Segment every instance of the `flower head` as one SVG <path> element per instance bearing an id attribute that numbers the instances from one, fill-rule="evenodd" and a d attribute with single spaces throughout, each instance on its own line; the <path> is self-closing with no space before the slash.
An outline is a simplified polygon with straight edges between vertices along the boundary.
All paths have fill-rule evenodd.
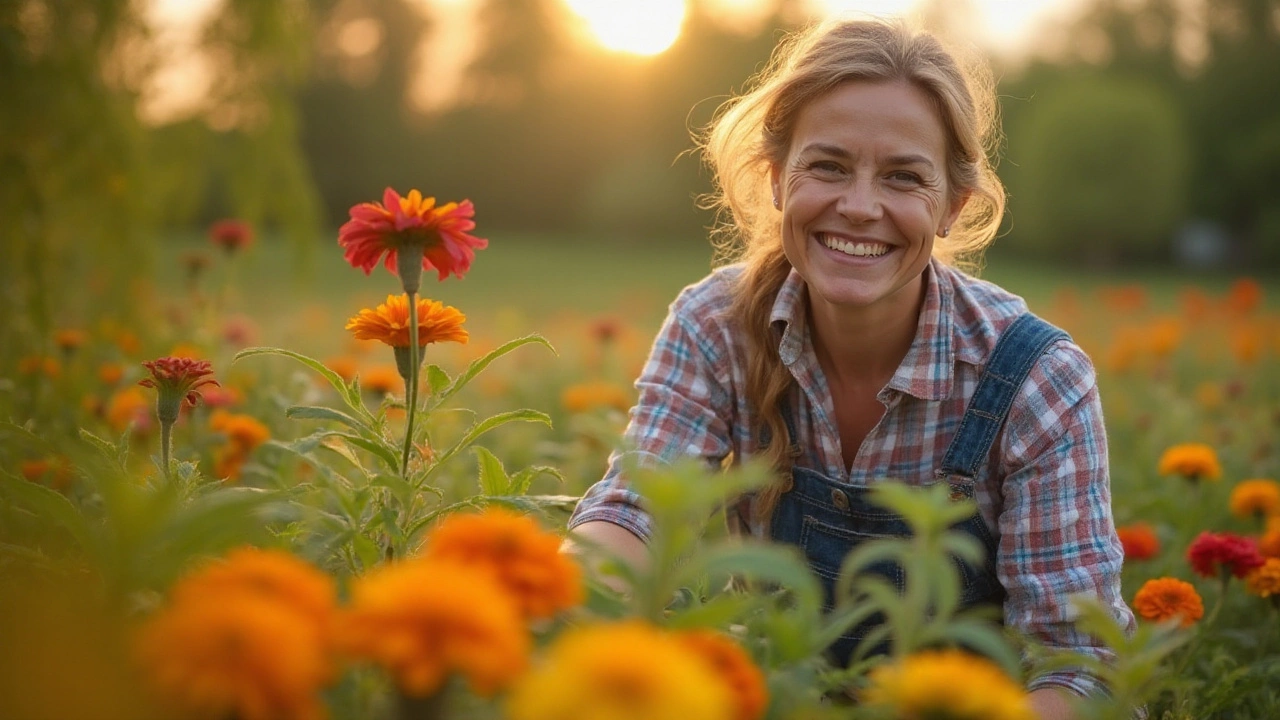
<path id="1" fill-rule="evenodd" d="M 171 596 L 176 603 L 193 602 L 235 593 L 248 593 L 281 603 L 312 622 L 316 631 L 327 638 L 336 612 L 336 588 L 333 579 L 310 564 L 290 553 L 280 550 L 245 547 L 233 550 L 223 557 L 201 567 L 181 579 L 171 590 Z"/>
<path id="2" fill-rule="evenodd" d="M 1155 622 L 1161 622 L 1178 618 L 1183 627 L 1188 627 L 1200 619 L 1204 613 L 1203 602 L 1192 584 L 1172 577 L 1163 577 L 1147 581 L 1138 591 L 1134 597 L 1133 608 L 1140 617 Z"/>
<path id="3" fill-rule="evenodd" d="M 254 236 L 252 227 L 244 221 L 233 219 L 223 219 L 211 224 L 209 231 L 210 240 L 230 254 L 247 247 L 252 243 Z"/>
<path id="4" fill-rule="evenodd" d="M 404 276 L 409 272 L 435 268 L 443 281 L 450 273 L 461 279 L 469 269 L 476 250 L 487 247 L 488 241 L 468 234 L 474 227 L 474 207 L 469 200 L 437 206 L 435 198 L 423 196 L 416 188 L 403 197 L 388 186 L 380 203 L 361 203 L 349 209 L 350 220 L 340 228 L 338 242 L 344 249 L 346 262 L 369 273 L 386 254 L 385 265 L 389 271 L 402 275 L 406 292 L 417 293 L 417 280 Z M 397 258 L 402 253 L 408 253 L 414 260 L 419 253 L 422 258 L 420 269 Z"/>
<path id="5" fill-rule="evenodd" d="M 158 391 L 157 412 L 162 423 L 171 423 L 176 421 L 181 404 L 184 401 L 193 407 L 200 398 L 199 388 L 205 385 L 218 385 L 217 381 L 209 377 L 213 372 L 209 361 L 189 358 L 169 356 L 141 363 L 150 372 L 150 377 L 143 378 L 138 384 L 144 387 L 154 388 Z"/>
<path id="6" fill-rule="evenodd" d="M 1260 597 L 1280 597 L 1280 558 L 1269 557 L 1265 560 L 1264 564 L 1250 572 L 1246 579 L 1246 587 L 1249 592 Z"/>
<path id="7" fill-rule="evenodd" d="M 1148 523 L 1134 523 L 1129 525 L 1117 528 L 1117 533 L 1124 551 L 1124 557 L 1126 561 L 1135 561 L 1146 560 L 1156 556 L 1160 549 L 1160 541 L 1153 528 Z"/>
<path id="8" fill-rule="evenodd" d="M 427 558 L 451 560 L 491 571 L 513 598 L 525 617 L 546 618 L 580 603 L 584 597 L 581 570 L 571 556 L 559 551 L 561 540 L 558 535 L 544 530 L 529 516 L 498 508 L 489 508 L 480 513 L 453 513 L 436 525 L 426 538 L 422 553 Z"/>
<path id="9" fill-rule="evenodd" d="M 960 650 L 935 650 L 916 653 L 898 662 L 873 669 L 868 676 L 869 684 L 862 697 L 869 705 L 891 708 L 896 718 L 946 718 L 953 720 L 1033 720 L 1036 716 L 1030 707 L 1023 689 L 992 662 Z"/>
<path id="10" fill-rule="evenodd" d="M 1221 476 L 1221 468 L 1215 451 L 1209 445 L 1198 443 L 1187 443 L 1173 446 L 1165 450 L 1159 461 L 1159 474 L 1164 475 L 1176 474 L 1191 480 L 1207 479 L 1218 480 Z"/>
<path id="11" fill-rule="evenodd" d="M 84 331 L 76 329 L 63 329 L 57 331 L 54 336 L 54 342 L 64 353 L 71 353 L 83 346 L 88 341 L 88 335 Z"/>
<path id="12" fill-rule="evenodd" d="M 676 639 L 691 649 L 700 657 L 706 660 L 728 687 L 736 705 L 735 720 L 755 720 L 763 716 L 768 704 L 768 691 L 765 676 L 742 647 L 728 635 L 711 630 L 701 629 L 680 632 L 675 634 Z"/>
<path id="13" fill-rule="evenodd" d="M 1280 558 L 1280 516 L 1274 516 L 1267 519 L 1267 523 L 1266 528 L 1257 541 L 1259 552 L 1265 557 L 1275 557 Z"/>
<path id="14" fill-rule="evenodd" d="M 341 616 L 338 632 L 339 644 L 350 658 L 370 660 L 390 672 L 403 692 L 411 696 L 427 696 L 438 690 L 451 673 L 465 675 L 473 691 L 486 697 L 509 685 L 526 669 L 532 641 L 512 599 L 489 573 L 451 561 L 416 559 L 381 566 L 353 582 L 351 608 Z"/>
<path id="15" fill-rule="evenodd" d="M 131 426 L 136 430 L 144 432 L 152 427 L 153 420 L 150 411 L 151 407 L 145 393 L 137 387 L 130 386 L 121 389 L 111 395 L 103 412 L 107 422 L 116 432 L 122 432 Z"/>
<path id="16" fill-rule="evenodd" d="M 394 365 L 379 365 L 362 370 L 359 374 L 362 389 L 366 392 L 382 396 L 390 394 L 400 388 L 402 381 L 401 375 Z"/>
<path id="17" fill-rule="evenodd" d="M 255 418 L 246 414 L 231 413 L 221 409 L 212 414 L 209 419 L 209 427 L 214 431 L 226 435 L 229 443 L 245 453 L 250 452 L 271 438 L 270 430 L 263 424 Z"/>
<path id="18" fill-rule="evenodd" d="M 582 413 L 597 408 L 612 408 L 625 412 L 631 407 L 633 399 L 631 393 L 626 389 L 616 384 L 604 381 L 589 381 L 569 386 L 562 392 L 561 403 L 569 412 Z"/>
<path id="19" fill-rule="evenodd" d="M 729 720 L 735 717 L 735 704 L 725 683 L 719 681 L 708 663 L 676 638 L 642 621 L 632 620 L 618 623 L 576 627 L 562 633 L 552 643 L 542 664 L 521 679 L 508 696 L 506 717 L 512 720 L 591 720 L 595 718 L 644 718 L 648 720 Z"/>
<path id="20" fill-rule="evenodd" d="M 1231 574 L 1238 578 L 1243 578 L 1252 570 L 1263 564 L 1263 558 L 1259 551 L 1255 540 L 1228 533 L 1213 533 L 1205 531 L 1196 537 L 1188 548 L 1187 556 L 1195 572 L 1204 577 L 1226 577 Z"/>
<path id="21" fill-rule="evenodd" d="M 1229 501 L 1230 512 L 1235 515 L 1243 518 L 1266 517 L 1280 515 L 1280 483 L 1269 479 L 1250 479 L 1239 482 L 1232 490 Z"/>
<path id="22" fill-rule="evenodd" d="M 356 339 L 380 341 L 394 348 L 407 348 L 410 344 L 409 309 L 407 295 L 389 295 L 386 302 L 373 309 L 363 309 L 346 323 L 346 327 Z M 419 346 L 440 342 L 467 343 L 470 334 L 462 327 L 466 316 L 455 308 L 427 298 L 417 298 Z"/>

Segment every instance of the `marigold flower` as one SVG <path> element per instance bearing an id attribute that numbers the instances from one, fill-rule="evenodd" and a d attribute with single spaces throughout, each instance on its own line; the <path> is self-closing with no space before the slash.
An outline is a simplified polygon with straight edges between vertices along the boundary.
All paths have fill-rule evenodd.
<path id="1" fill-rule="evenodd" d="M 709 663 L 719 677 L 727 684 L 736 706 L 735 720 L 755 720 L 763 716 L 768 704 L 768 691 L 764 674 L 740 645 L 729 636 L 712 630 L 700 629 L 675 633 L 675 637 Z"/>
<path id="2" fill-rule="evenodd" d="M 108 424 L 117 432 L 123 432 L 132 425 L 136 431 L 144 432 L 152 426 L 151 403 L 142 390 L 132 386 L 121 389 L 111 396 L 108 401 L 104 412 L 104 416 Z"/>
<path id="3" fill-rule="evenodd" d="M 394 366 L 382 365 L 365 369 L 359 374 L 362 390 L 381 396 L 393 393 L 401 387 L 402 379 L 399 372 Z"/>
<path id="4" fill-rule="evenodd" d="M 50 487 L 57 490 L 65 489 L 70 483 L 73 469 L 69 461 L 64 457 L 52 457 L 22 461 L 19 466 L 20 473 L 27 481 L 36 482 L 45 480 Z"/>
<path id="5" fill-rule="evenodd" d="M 1196 537 L 1188 548 L 1187 556 L 1194 571 L 1204 577 L 1226 577 L 1228 573 L 1238 578 L 1242 578 L 1255 568 L 1263 564 L 1264 560 L 1258 550 L 1255 540 L 1228 533 L 1213 533 L 1206 531 Z"/>
<path id="6" fill-rule="evenodd" d="M 234 219 L 224 219 L 213 223 L 210 227 L 209 232 L 210 240 L 230 254 L 247 247 L 253 242 L 254 237 L 253 228 L 246 222 Z"/>
<path id="7" fill-rule="evenodd" d="M 1242 518 L 1266 517 L 1280 515 L 1280 483 L 1270 479 L 1250 479 L 1239 482 L 1233 489 L 1228 503 L 1232 514 Z"/>
<path id="8" fill-rule="evenodd" d="M 350 609 L 341 615 L 337 633 L 340 646 L 351 658 L 370 660 L 390 672 L 405 695 L 418 697 L 437 692 L 451 673 L 462 673 L 475 693 L 487 697 L 506 687 L 526 670 L 532 641 L 512 599 L 490 573 L 450 561 L 418 558 L 380 566 L 353 582 Z"/>
<path id="9" fill-rule="evenodd" d="M 561 398 L 562 405 L 569 411 L 576 413 L 587 412 L 596 408 L 612 408 L 625 412 L 631 407 L 633 399 L 630 391 L 616 384 L 604 381 L 589 381 L 568 386 L 563 392 Z"/>
<path id="10" fill-rule="evenodd" d="M 49 356 L 31 355 L 22 357 L 18 362 L 18 373 L 25 375 L 42 374 L 51 379 L 61 376 L 61 365 L 56 358 Z"/>
<path id="11" fill-rule="evenodd" d="M 212 718 L 234 717 L 243 720 L 319 720 L 326 716 L 318 692 L 334 675 L 332 662 L 310 620 L 288 605 L 248 592 L 231 593 L 173 603 L 146 621 L 137 632 L 133 654 L 159 700 L 175 717 Z"/>
<path id="12" fill-rule="evenodd" d="M 151 376 L 138 381 L 138 385 L 158 390 L 157 413 L 162 423 L 171 423 L 177 420 L 181 405 L 184 401 L 193 407 L 201 396 L 199 388 L 206 385 L 218 385 L 217 381 L 209 377 L 213 372 L 210 361 L 168 356 L 142 363 Z"/>
<path id="13" fill-rule="evenodd" d="M 895 717 L 906 718 L 946 717 L 950 720 L 1033 720 L 1036 716 L 1030 707 L 1023 689 L 992 662 L 960 650 L 935 650 L 916 653 L 896 663 L 877 667 L 868 674 L 869 685 L 863 693 L 863 700 L 870 705 L 891 708 Z"/>
<path id="14" fill-rule="evenodd" d="M 437 206 L 434 197 L 424 198 L 418 190 L 411 190 L 405 198 L 389 187 L 384 190 L 383 203 L 361 203 L 349 209 L 350 220 L 340 228 L 338 241 L 345 251 L 344 256 L 348 263 L 369 275 L 385 253 L 385 267 L 394 274 L 399 274 L 398 253 L 422 253 L 421 270 L 435 268 L 441 281 L 451 273 L 461 279 L 469 269 L 476 250 L 487 247 L 488 241 L 468 234 L 474 227 L 474 207 L 469 200 Z M 402 277 L 407 293 L 417 293 L 417 278 Z"/>
<path id="15" fill-rule="evenodd" d="M 170 589 L 173 602 L 196 602 L 232 593 L 248 593 L 278 602 L 311 621 L 316 631 L 327 641 L 337 609 L 336 586 L 332 578 L 301 558 L 283 550 L 242 547 L 231 551 L 221 558 L 211 561 L 183 577 Z"/>
<path id="16" fill-rule="evenodd" d="M 386 303 L 378 305 L 375 309 L 363 309 L 348 321 L 345 327 L 358 340 L 376 340 L 394 348 L 408 348 L 410 344 L 409 309 L 407 295 L 388 295 Z M 418 312 L 418 341 L 420 346 L 441 342 L 455 342 L 466 344 L 469 338 L 468 332 L 462 326 L 465 321 L 465 315 L 455 308 L 420 296 L 417 300 Z"/>
<path id="17" fill-rule="evenodd" d="M 323 364 L 345 381 L 350 382 L 356 375 L 358 371 L 358 364 L 355 359 L 345 356 L 340 356 L 327 359 Z"/>
<path id="18" fill-rule="evenodd" d="M 1263 292 L 1260 284 L 1254 278 L 1244 277 L 1234 281 L 1228 291 L 1226 299 L 1226 307 L 1232 313 L 1238 315 L 1247 315 L 1260 306 L 1263 298 Z"/>
<path id="19" fill-rule="evenodd" d="M 219 408 L 211 415 L 209 420 L 210 430 L 226 435 L 230 443 L 247 454 L 271 438 L 270 430 L 263 424 L 251 415 L 231 413 Z"/>
<path id="20" fill-rule="evenodd" d="M 643 718 L 650 720 L 729 720 L 735 717 L 735 704 L 725 684 L 702 658 L 674 637 L 642 621 L 634 620 L 568 629 L 552 642 L 543 662 L 519 681 L 507 698 L 506 709 L 508 720 L 593 720 L 597 718 Z"/>
<path id="21" fill-rule="evenodd" d="M 1177 474 L 1191 480 L 1207 479 L 1212 480 L 1220 479 L 1222 471 L 1215 451 L 1208 445 L 1200 443 L 1188 443 L 1173 446 L 1165 450 L 1160 459 L 1158 468 L 1161 475 Z"/>
<path id="22" fill-rule="evenodd" d="M 1280 597 L 1280 558 L 1269 557 L 1265 560 L 1264 564 L 1250 572 L 1246 579 L 1246 588 L 1250 593 L 1264 598 L 1271 597 Z"/>
<path id="23" fill-rule="evenodd" d="M 123 377 L 125 370 L 119 363 L 105 363 L 99 366 L 97 373 L 99 379 L 104 385 L 113 386 L 118 384 Z"/>
<path id="24" fill-rule="evenodd" d="M 422 554 L 426 558 L 458 561 L 466 566 L 491 570 L 514 600 L 525 618 L 546 618 L 580 603 L 584 595 L 581 570 L 571 556 L 560 552 L 561 538 L 556 534 L 543 530 L 533 518 L 500 508 L 488 508 L 479 513 L 455 513 L 447 516 L 435 526 L 425 538 Z"/>
<path id="25" fill-rule="evenodd" d="M 1258 539 L 1258 548 L 1260 553 L 1265 557 L 1275 557 L 1280 558 L 1280 516 L 1268 518 L 1266 529 Z"/>
<path id="26" fill-rule="evenodd" d="M 1203 601 L 1192 584 L 1175 578 L 1163 577 L 1147 581 L 1136 593 L 1133 604 L 1134 611 L 1142 618 L 1155 622 L 1161 622 L 1178 618 L 1183 627 L 1188 627 L 1202 618 L 1204 613 Z"/>
<path id="27" fill-rule="evenodd" d="M 1148 523 L 1135 523 L 1117 528 L 1117 533 L 1123 548 L 1125 560 L 1130 561 L 1146 560 L 1156 556 L 1160 549 L 1160 541 L 1153 528 Z"/>
<path id="28" fill-rule="evenodd" d="M 68 353 L 73 352 L 81 347 L 87 342 L 88 336 L 84 331 L 77 329 L 62 329 L 54 333 L 54 342 L 61 350 Z"/>

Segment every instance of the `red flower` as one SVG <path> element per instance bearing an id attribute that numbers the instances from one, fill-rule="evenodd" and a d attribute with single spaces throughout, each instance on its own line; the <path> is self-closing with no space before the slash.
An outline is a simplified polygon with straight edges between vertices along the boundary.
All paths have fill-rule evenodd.
<path id="1" fill-rule="evenodd" d="M 162 422 L 176 421 L 180 405 L 184 401 L 193 406 L 201 397 L 199 388 L 205 385 L 218 385 L 217 381 L 207 376 L 213 373 L 210 361 L 181 357 L 169 356 L 141 363 L 150 372 L 150 376 L 139 381 L 138 385 L 157 389 L 159 396 L 157 408 Z"/>
<path id="2" fill-rule="evenodd" d="M 1160 549 L 1160 542 L 1152 527 L 1145 523 L 1134 523 L 1117 529 L 1117 533 L 1123 548 L 1125 560 L 1136 561 L 1149 559 L 1157 555 Z"/>
<path id="3" fill-rule="evenodd" d="M 1206 531 L 1197 536 L 1188 549 L 1187 556 L 1195 573 L 1205 577 L 1225 576 L 1226 572 L 1238 578 L 1243 578 L 1252 570 L 1264 564 L 1264 558 L 1259 552 L 1257 544 L 1255 540 L 1228 533 L 1211 533 Z"/>
<path id="4" fill-rule="evenodd" d="M 213 243 L 220 246 L 229 253 L 233 253 L 251 244 L 254 236 L 252 228 L 249 224 L 239 220 L 231 219 L 224 219 L 211 224 L 209 231 L 210 238 Z"/>
<path id="5" fill-rule="evenodd" d="M 369 274 L 386 253 L 385 267 L 393 273 L 397 273 L 397 254 L 405 250 L 423 252 L 422 269 L 437 269 L 439 279 L 443 280 L 451 273 L 461 279 L 469 269 L 476 249 L 487 248 L 488 241 L 468 234 L 474 227 L 474 207 L 469 200 L 437 206 L 434 197 L 424 198 L 418 190 L 412 190 L 403 198 L 390 187 L 385 189 L 382 203 L 361 203 L 349 209 L 350 220 L 340 228 L 338 242 L 345 250 L 344 256 L 348 263 Z"/>

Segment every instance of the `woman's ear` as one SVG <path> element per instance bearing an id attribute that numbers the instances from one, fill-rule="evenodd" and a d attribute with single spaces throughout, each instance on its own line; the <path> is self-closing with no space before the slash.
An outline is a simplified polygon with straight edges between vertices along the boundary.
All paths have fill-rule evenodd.
<path id="1" fill-rule="evenodd" d="M 966 191 L 953 198 L 949 206 L 946 214 L 942 219 L 940 226 L 937 230 L 937 235 L 945 237 L 949 234 L 950 228 L 954 226 L 960 214 L 972 195 L 972 191 Z"/>
<path id="2" fill-rule="evenodd" d="M 777 165 L 771 165 L 770 172 L 770 181 L 772 193 L 773 204 L 776 209 L 781 209 L 781 186 L 780 182 L 781 170 Z"/>

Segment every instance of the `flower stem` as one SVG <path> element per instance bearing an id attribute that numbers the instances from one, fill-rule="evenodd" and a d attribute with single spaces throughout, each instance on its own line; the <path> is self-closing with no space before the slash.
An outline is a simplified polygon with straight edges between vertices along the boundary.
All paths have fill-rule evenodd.
<path id="1" fill-rule="evenodd" d="M 173 422 L 161 422 L 161 433 L 162 469 L 166 481 L 170 481 L 170 464 Z"/>
<path id="2" fill-rule="evenodd" d="M 420 358 L 418 317 L 416 297 L 416 293 L 411 291 L 408 295 L 409 345 L 409 371 L 406 381 L 406 394 L 407 420 L 402 462 L 402 475 L 407 481 L 408 477 L 408 463 L 413 442 L 414 424 L 417 402 Z"/>

